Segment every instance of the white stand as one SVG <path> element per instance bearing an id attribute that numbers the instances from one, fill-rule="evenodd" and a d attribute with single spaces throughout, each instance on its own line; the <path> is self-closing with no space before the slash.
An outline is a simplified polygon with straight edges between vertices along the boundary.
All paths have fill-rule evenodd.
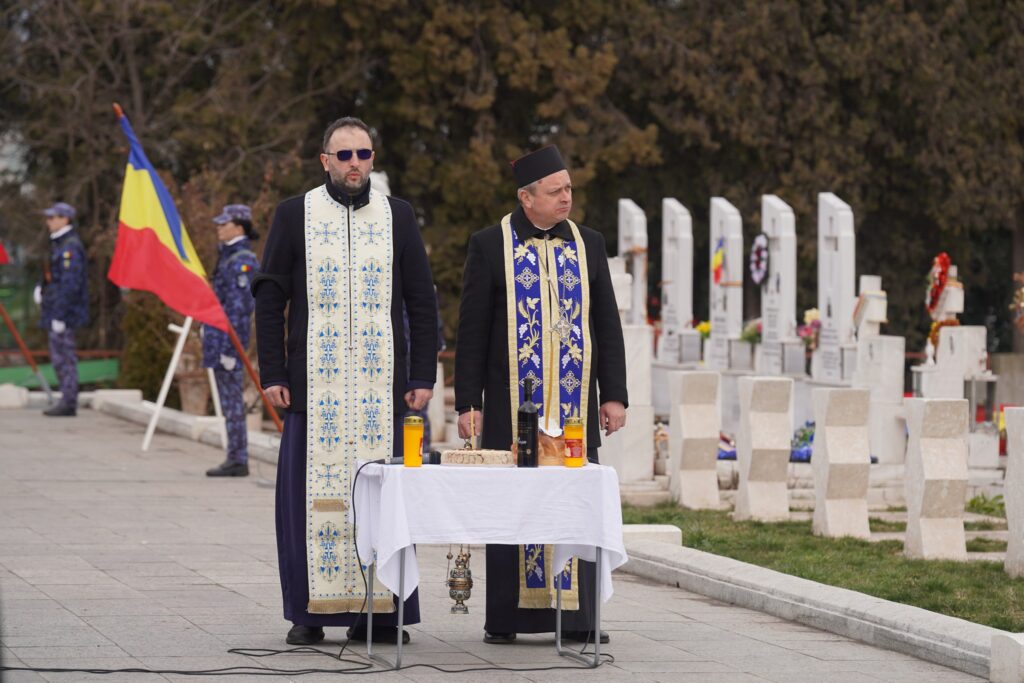
<path id="1" fill-rule="evenodd" d="M 715 283 L 714 266 L 709 268 L 709 303 L 711 330 L 705 348 L 704 362 L 707 369 L 718 370 L 735 369 L 752 370 L 752 356 L 750 345 L 738 340 L 742 330 L 743 289 L 743 248 L 742 221 L 739 211 L 723 197 L 713 197 L 711 202 L 710 219 L 709 264 L 713 259 L 720 240 L 722 244 L 723 260 L 719 282 Z"/>
<path id="2" fill-rule="evenodd" d="M 812 374 L 816 381 L 836 385 L 849 382 L 855 366 L 855 348 L 852 344 L 853 334 L 853 311 L 855 300 L 855 246 L 854 217 L 851 207 L 832 193 L 819 193 L 818 198 L 818 305 L 821 323 L 819 347 L 812 360 Z"/>
<path id="3" fill-rule="evenodd" d="M 740 412 L 740 428 L 737 439 L 737 456 L 739 468 L 739 481 L 734 516 L 735 520 L 784 521 L 789 519 L 787 479 L 792 433 L 792 398 L 793 380 L 789 378 L 745 377 L 739 377 Z"/>
<path id="4" fill-rule="evenodd" d="M 142 446 L 142 452 L 148 451 L 161 411 L 163 407 L 186 341 L 192 325 L 193 317 L 187 316 L 181 326 L 170 324 L 168 329 L 179 334 L 179 336 L 174 349 L 155 405 L 153 414 L 147 427 Z"/>
<path id="5" fill-rule="evenodd" d="M 762 286 L 761 316 L 762 322 L 762 341 L 760 345 L 760 363 L 757 367 L 759 373 L 767 375 L 795 374 L 805 375 L 802 356 L 797 356 L 799 362 L 786 366 L 786 346 L 803 351 L 803 344 L 796 335 L 796 278 L 797 268 L 795 218 L 792 209 L 776 195 L 762 195 L 762 231 L 768 238 L 769 261 L 766 279 Z"/>
<path id="6" fill-rule="evenodd" d="M 1004 569 L 1012 577 L 1024 577 L 1024 408 L 1014 407 L 1004 410 L 1007 435 L 1007 462 L 1004 485 L 1006 514 L 1008 530 L 1008 543 Z"/>
<path id="7" fill-rule="evenodd" d="M 907 558 L 967 560 L 963 514 L 968 482 L 967 451 L 967 401 L 963 399 L 908 399 L 907 404 L 907 422 L 910 436 L 905 469 L 905 496 L 907 504 L 907 523 L 904 553 Z"/>
<path id="8" fill-rule="evenodd" d="M 870 540 L 867 502 L 870 463 L 868 422 L 870 392 L 866 389 L 833 389 L 823 388 L 813 390 L 816 424 L 812 462 L 815 486 L 815 504 L 812 528 L 814 534 L 829 537 L 848 536 Z"/>
<path id="9" fill-rule="evenodd" d="M 677 372 L 669 373 L 672 412 L 670 419 L 670 450 L 669 471 L 671 496 L 678 504 L 691 509 L 718 509 L 720 502 L 717 473 L 717 460 L 721 419 L 720 412 L 720 374 L 716 372 Z"/>

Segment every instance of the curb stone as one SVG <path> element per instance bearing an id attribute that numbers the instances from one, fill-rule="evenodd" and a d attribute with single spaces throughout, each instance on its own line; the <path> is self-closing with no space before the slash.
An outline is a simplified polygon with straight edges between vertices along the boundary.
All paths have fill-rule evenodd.
<path id="1" fill-rule="evenodd" d="M 989 677 L 992 636 L 1007 634 L 1001 630 L 911 606 L 888 601 L 846 589 L 829 586 L 735 560 L 689 548 L 655 541 L 640 540 L 627 543 L 629 561 L 619 570 L 662 583 L 672 585 L 728 603 L 759 611 L 962 671 L 976 676 Z"/>

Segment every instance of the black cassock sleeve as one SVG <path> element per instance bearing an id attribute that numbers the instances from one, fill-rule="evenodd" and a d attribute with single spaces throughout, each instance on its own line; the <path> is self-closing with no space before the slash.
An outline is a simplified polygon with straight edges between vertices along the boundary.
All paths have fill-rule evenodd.
<path id="1" fill-rule="evenodd" d="M 429 388 L 434 386 L 437 374 L 438 310 L 431 269 L 417 221 L 411 205 L 403 201 L 391 199 L 395 226 L 401 231 L 402 243 L 399 266 L 401 270 L 402 295 L 409 320 L 410 341 L 409 378 L 408 388 Z"/>
<path id="2" fill-rule="evenodd" d="M 294 254 L 294 231 L 289 229 L 289 219 L 293 219 L 282 203 L 277 207 L 266 245 L 260 272 L 254 279 L 251 287 L 255 302 L 255 318 L 260 379 L 262 387 L 274 385 L 289 385 L 289 379 L 286 362 L 285 331 L 285 309 L 291 297 L 291 282 Z"/>
<path id="3" fill-rule="evenodd" d="M 610 275 L 604 237 L 598 232 L 598 250 L 593 259 L 588 257 L 588 262 L 598 269 L 591 291 L 591 312 L 597 349 L 597 378 L 600 404 L 612 401 L 621 402 L 624 406 L 628 406 L 625 354 L 621 322 Z"/>
<path id="4" fill-rule="evenodd" d="M 484 386 L 487 373 L 487 361 L 494 310 L 494 289 L 492 281 L 492 272 L 480 243 L 480 232 L 470 237 L 465 265 L 459 313 L 455 362 L 455 393 L 456 409 L 460 414 L 471 409 L 481 410 Z"/>

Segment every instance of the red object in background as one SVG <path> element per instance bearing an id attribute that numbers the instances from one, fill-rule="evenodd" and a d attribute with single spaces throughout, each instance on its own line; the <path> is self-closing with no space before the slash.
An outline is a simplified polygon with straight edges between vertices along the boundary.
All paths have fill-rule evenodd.
<path id="1" fill-rule="evenodd" d="M 998 413 L 995 417 L 996 424 L 999 429 L 999 451 L 1000 455 L 1007 455 L 1004 415 L 1004 409 L 1011 407 L 1018 407 L 1013 404 L 1007 404 L 999 404 Z"/>
<path id="2" fill-rule="evenodd" d="M 9 257 L 2 243 L 0 243 L 0 265 L 8 264 L 10 261 Z"/>

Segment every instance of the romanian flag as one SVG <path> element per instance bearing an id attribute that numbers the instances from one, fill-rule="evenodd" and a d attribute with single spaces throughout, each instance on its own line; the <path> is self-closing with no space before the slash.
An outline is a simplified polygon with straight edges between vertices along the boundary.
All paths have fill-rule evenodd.
<path id="1" fill-rule="evenodd" d="M 9 264 L 9 257 L 2 243 L 0 243 L 0 265 Z"/>
<path id="2" fill-rule="evenodd" d="M 712 255 L 711 264 L 714 284 L 720 284 L 724 267 L 724 238 L 719 238 L 716 243 L 715 249 Z"/>
<path id="3" fill-rule="evenodd" d="M 114 108 L 130 146 L 121 201 L 117 241 L 108 276 L 117 286 L 153 292 L 167 305 L 177 312 L 225 331 L 229 326 L 225 313 L 206 279 L 206 275 L 168 191 L 148 159 L 122 110 L 115 103 Z"/>

